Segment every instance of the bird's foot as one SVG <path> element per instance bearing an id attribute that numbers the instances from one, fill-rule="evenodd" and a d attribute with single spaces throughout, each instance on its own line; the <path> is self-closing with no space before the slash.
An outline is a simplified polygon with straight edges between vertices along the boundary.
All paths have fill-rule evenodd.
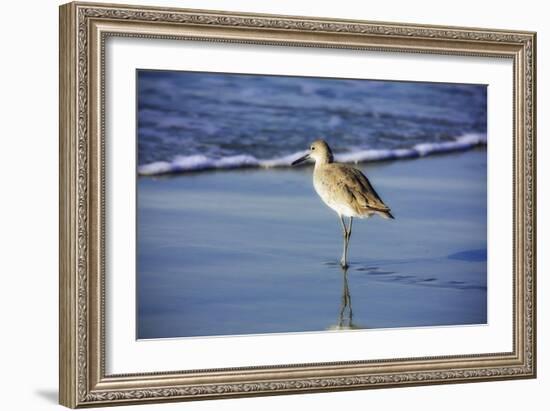
<path id="1" fill-rule="evenodd" d="M 342 260 L 340 260 L 340 264 L 343 269 L 345 269 L 349 268 L 349 266 L 347 262 L 348 261 Z"/>

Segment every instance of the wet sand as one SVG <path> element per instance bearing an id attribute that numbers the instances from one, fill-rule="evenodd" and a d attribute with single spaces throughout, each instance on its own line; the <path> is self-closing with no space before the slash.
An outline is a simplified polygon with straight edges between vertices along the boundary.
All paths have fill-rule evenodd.
<path id="1" fill-rule="evenodd" d="M 396 220 L 384 220 L 378 217 L 354 221 L 349 257 L 351 266 L 345 273 L 338 264 L 342 249 L 342 233 L 336 214 L 323 204 L 314 192 L 310 167 L 295 169 L 241 170 L 188 174 L 172 177 L 138 179 L 138 338 L 180 337 L 333 330 L 348 328 L 375 328 L 483 324 L 487 321 L 486 242 L 486 150 L 481 148 L 470 151 L 410 160 L 358 165 L 367 175 L 382 198 L 392 209 Z"/>

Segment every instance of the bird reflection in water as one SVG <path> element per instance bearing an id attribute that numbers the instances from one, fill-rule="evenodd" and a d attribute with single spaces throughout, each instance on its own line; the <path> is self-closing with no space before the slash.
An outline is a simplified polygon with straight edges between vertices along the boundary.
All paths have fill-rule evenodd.
<path id="1" fill-rule="evenodd" d="M 337 324 L 330 326 L 328 330 L 342 330 L 361 329 L 366 327 L 357 326 L 357 325 L 353 323 L 353 316 L 352 301 L 348 281 L 348 267 L 342 269 L 342 276 L 343 284 L 341 300 L 338 320 Z"/>

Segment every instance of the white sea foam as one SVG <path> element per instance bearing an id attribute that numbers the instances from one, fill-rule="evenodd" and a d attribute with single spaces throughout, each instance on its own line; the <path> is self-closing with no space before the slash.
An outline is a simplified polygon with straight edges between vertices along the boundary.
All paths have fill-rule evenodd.
<path id="1" fill-rule="evenodd" d="M 260 159 L 246 154 L 224 157 L 217 159 L 208 157 L 203 155 L 175 156 L 172 161 L 158 161 L 138 166 L 138 174 L 145 176 L 182 173 L 197 171 L 220 169 L 251 168 L 264 168 L 287 167 L 296 159 L 304 155 L 307 151 L 300 151 L 290 155 L 269 159 Z M 425 143 L 418 144 L 410 148 L 394 149 L 369 149 L 352 151 L 335 155 L 336 161 L 347 163 L 355 163 L 402 159 L 426 156 L 432 154 L 467 150 L 476 146 L 488 144 L 486 134 L 469 133 L 461 136 L 452 141 Z"/>

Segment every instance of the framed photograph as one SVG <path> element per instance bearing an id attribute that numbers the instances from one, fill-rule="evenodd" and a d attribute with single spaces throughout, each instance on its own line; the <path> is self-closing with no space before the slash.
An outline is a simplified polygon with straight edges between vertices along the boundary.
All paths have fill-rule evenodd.
<path id="1" fill-rule="evenodd" d="M 536 294 L 535 101 L 536 35 L 528 32 L 84 3 L 70 3 L 60 7 L 60 404 L 76 407 L 406 386 L 536 377 Z"/>

